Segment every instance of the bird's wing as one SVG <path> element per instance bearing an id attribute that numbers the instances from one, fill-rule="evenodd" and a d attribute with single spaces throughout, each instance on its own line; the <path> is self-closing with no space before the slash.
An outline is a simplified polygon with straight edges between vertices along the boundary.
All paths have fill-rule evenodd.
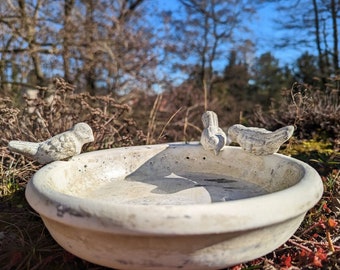
<path id="1" fill-rule="evenodd" d="M 45 156 L 50 156 L 52 160 L 61 160 L 75 155 L 80 153 L 80 148 L 78 144 L 77 140 L 73 134 L 69 132 L 65 132 L 50 139 L 41 144 L 38 151 L 39 154 Z"/>

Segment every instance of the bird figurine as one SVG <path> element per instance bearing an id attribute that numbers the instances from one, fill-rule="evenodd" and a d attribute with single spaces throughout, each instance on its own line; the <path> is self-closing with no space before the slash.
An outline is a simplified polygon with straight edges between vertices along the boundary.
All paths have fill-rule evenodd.
<path id="1" fill-rule="evenodd" d="M 93 133 L 91 128 L 88 124 L 84 123 L 78 123 L 69 130 L 59 134 L 45 141 L 36 143 L 37 142 L 15 141 L 10 141 L 8 145 L 9 150 L 13 152 L 21 154 L 30 158 L 36 160 L 41 164 L 46 164 L 58 160 L 63 160 L 76 155 L 80 154 L 82 146 L 86 143 L 93 142 L 94 138 Z"/>
<path id="2" fill-rule="evenodd" d="M 226 134 L 223 131 L 218 125 L 218 118 L 216 113 L 212 111 L 206 111 L 202 116 L 202 120 L 204 128 L 204 129 L 201 135 L 201 139 L 200 141 L 202 145 L 205 150 L 210 150 L 214 151 L 215 155 L 218 155 L 221 150 L 222 152 L 222 150 L 226 144 L 229 144 Z"/>
<path id="3" fill-rule="evenodd" d="M 289 126 L 283 127 L 272 132 L 262 128 L 250 127 L 246 127 L 240 124 L 232 125 L 228 130 L 228 137 L 234 142 L 238 143 L 242 149 L 250 153 L 257 155 L 270 155 L 278 151 L 281 145 L 289 139 L 292 135 L 294 131 L 294 126 Z"/>

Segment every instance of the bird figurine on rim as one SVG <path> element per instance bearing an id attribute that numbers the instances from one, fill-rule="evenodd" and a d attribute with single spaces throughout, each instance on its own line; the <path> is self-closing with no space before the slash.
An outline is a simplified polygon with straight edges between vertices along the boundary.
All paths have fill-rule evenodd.
<path id="1" fill-rule="evenodd" d="M 11 152 L 18 153 L 35 160 L 42 164 L 46 164 L 55 161 L 60 160 L 64 160 L 73 156 L 80 154 L 82 147 L 85 143 L 93 142 L 94 138 L 93 133 L 91 127 L 87 124 L 82 122 L 76 124 L 69 130 L 59 134 L 45 141 L 41 142 L 34 142 L 20 141 L 14 140 L 9 142 L 8 147 Z"/>
<path id="2" fill-rule="evenodd" d="M 229 143 L 228 139 L 225 133 L 218 125 L 218 118 L 216 113 L 212 111 L 206 111 L 202 116 L 202 120 L 204 128 L 203 133 L 202 131 L 200 142 L 204 149 L 207 150 L 212 151 L 217 155 L 222 151 L 225 145 Z"/>
<path id="3" fill-rule="evenodd" d="M 293 125 L 283 127 L 272 132 L 267 130 L 263 128 L 250 127 L 246 127 L 240 124 L 235 124 L 228 129 L 228 137 L 234 142 L 238 143 L 244 151 L 251 153 L 255 155 L 270 155 L 276 153 L 284 142 L 286 142 L 293 135 L 294 131 L 294 127 Z"/>

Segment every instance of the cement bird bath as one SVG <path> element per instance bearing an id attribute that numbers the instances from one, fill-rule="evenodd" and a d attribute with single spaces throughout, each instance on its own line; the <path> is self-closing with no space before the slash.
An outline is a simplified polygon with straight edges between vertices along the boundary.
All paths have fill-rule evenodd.
<path id="1" fill-rule="evenodd" d="M 211 151 L 205 151 L 199 143 L 174 143 L 148 146 L 139 146 L 96 151 L 78 155 L 67 161 L 56 161 L 45 166 L 37 172 L 27 186 L 26 197 L 30 205 L 38 212 L 54 239 L 64 248 L 77 256 L 97 264 L 118 269 L 220 269 L 257 258 L 274 250 L 290 238 L 300 225 L 306 213 L 322 197 L 323 187 L 320 177 L 312 167 L 296 159 L 278 154 L 263 156 L 252 155 L 237 147 L 226 146 L 222 152 L 216 155 Z"/>

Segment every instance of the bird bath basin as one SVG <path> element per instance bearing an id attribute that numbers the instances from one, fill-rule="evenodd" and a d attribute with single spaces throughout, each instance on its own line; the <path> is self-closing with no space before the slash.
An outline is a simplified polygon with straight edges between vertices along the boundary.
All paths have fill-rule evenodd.
<path id="1" fill-rule="evenodd" d="M 289 239 L 299 226 L 308 210 L 321 198 L 323 187 L 319 176 L 315 170 L 308 165 L 293 158 L 278 154 L 258 156 L 245 152 L 241 148 L 228 146 L 218 155 L 204 149 L 197 143 L 174 143 L 148 146 L 139 146 L 95 151 L 76 156 L 67 161 L 56 161 L 45 166 L 37 172 L 27 186 L 26 195 L 28 202 L 40 215 L 54 239 L 66 250 L 84 259 L 97 264 L 118 269 L 219 269 L 257 258 L 272 251 Z"/>

